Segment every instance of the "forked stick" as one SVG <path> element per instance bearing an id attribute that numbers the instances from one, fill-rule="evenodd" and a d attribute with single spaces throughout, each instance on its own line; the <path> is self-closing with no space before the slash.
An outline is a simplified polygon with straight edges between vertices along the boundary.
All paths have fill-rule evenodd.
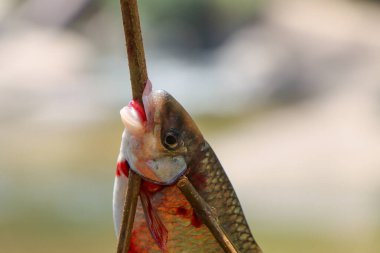
<path id="1" fill-rule="evenodd" d="M 146 64 L 141 32 L 137 0 L 120 0 L 128 59 L 133 99 L 137 100 L 143 107 L 142 98 L 143 91 L 148 80 Z M 230 240 L 221 226 L 218 220 L 211 211 L 210 207 L 206 203 L 196 190 L 187 177 L 183 176 L 177 183 L 177 187 L 180 189 L 204 223 L 209 229 L 223 249 L 227 253 L 238 253 L 236 248 Z M 120 233 L 118 242 L 117 253 L 126 253 L 129 249 L 133 226 L 141 183 L 141 177 L 131 170 L 129 172 L 128 184 Z"/>

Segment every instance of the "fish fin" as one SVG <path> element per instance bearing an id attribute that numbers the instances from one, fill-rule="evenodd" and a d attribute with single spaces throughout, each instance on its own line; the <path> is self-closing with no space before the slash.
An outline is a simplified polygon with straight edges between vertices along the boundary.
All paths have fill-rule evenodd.
<path id="1" fill-rule="evenodd" d="M 155 105 L 154 107 L 154 102 L 152 101 L 152 97 L 150 96 L 152 92 L 152 85 L 149 79 L 148 79 L 145 85 L 145 87 L 142 96 L 142 100 L 145 112 L 146 117 L 148 122 L 152 122 L 152 117 L 154 116 L 154 112 L 153 112 Z"/>
<path id="2" fill-rule="evenodd" d="M 143 92 L 143 97 L 148 96 L 149 96 L 152 91 L 152 84 L 150 80 L 148 79 L 145 84 L 145 86 Z"/>
<path id="3" fill-rule="evenodd" d="M 140 197 L 145 216 L 148 227 L 154 240 L 155 240 L 159 247 L 163 252 L 167 252 L 167 248 L 168 232 L 166 228 L 158 214 L 156 209 L 153 208 L 151 201 L 151 194 L 142 188 L 140 192 Z"/>

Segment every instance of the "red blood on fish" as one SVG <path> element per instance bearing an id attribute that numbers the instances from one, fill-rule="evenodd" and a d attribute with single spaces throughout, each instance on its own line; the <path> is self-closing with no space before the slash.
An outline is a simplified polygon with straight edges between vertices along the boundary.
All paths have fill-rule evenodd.
<path id="1" fill-rule="evenodd" d="M 138 231 L 138 233 L 135 229 L 132 233 L 131 237 L 130 242 L 128 253 L 149 253 L 150 251 L 150 249 L 148 247 L 142 248 L 140 244 L 139 246 L 138 236 L 137 235 L 142 231 Z"/>
<path id="2" fill-rule="evenodd" d="M 121 162 L 117 162 L 116 176 L 121 176 L 121 174 L 124 174 L 127 178 L 129 175 L 129 163 L 128 165 L 127 161 L 119 161 Z"/>
<path id="3" fill-rule="evenodd" d="M 144 109 L 139 102 L 135 100 L 131 100 L 129 104 L 128 103 L 128 107 L 130 107 L 134 109 L 138 114 L 140 119 L 144 122 L 146 121 L 146 115 Z"/>
<path id="4" fill-rule="evenodd" d="M 203 223 L 195 212 L 193 210 L 193 214 L 191 220 L 191 224 L 196 228 L 197 228 L 201 227 Z"/>
<path id="5" fill-rule="evenodd" d="M 128 253 L 139 253 L 138 249 L 137 249 L 135 244 L 136 236 L 134 234 L 136 233 L 132 232 L 132 236 L 131 236 L 129 248 Z"/>
<path id="6" fill-rule="evenodd" d="M 190 177 L 190 178 L 193 183 L 194 186 L 198 189 L 203 189 L 207 186 L 206 177 L 200 173 L 194 173 L 188 176 Z"/>
<path id="7" fill-rule="evenodd" d="M 158 191 L 162 189 L 163 187 L 163 186 L 156 184 L 146 181 L 143 181 L 142 184 L 143 191 L 144 190 L 148 192 L 153 193 Z"/>
<path id="8" fill-rule="evenodd" d="M 176 214 L 186 218 L 190 219 L 190 221 L 191 225 L 195 227 L 195 228 L 199 228 L 203 223 L 202 222 L 198 217 L 192 208 L 188 209 L 184 207 L 178 207 L 176 210 Z"/>
<path id="9" fill-rule="evenodd" d="M 176 211 L 177 214 L 182 216 L 186 216 L 188 215 L 188 211 L 190 211 L 184 207 L 178 207 Z"/>

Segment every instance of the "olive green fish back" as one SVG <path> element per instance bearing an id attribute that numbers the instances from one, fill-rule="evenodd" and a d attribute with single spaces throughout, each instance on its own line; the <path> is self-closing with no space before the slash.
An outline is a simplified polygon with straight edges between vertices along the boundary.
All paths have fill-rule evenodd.
<path id="1" fill-rule="evenodd" d="M 198 161 L 191 166 L 195 170 L 189 173 L 189 177 L 201 195 L 214 211 L 215 211 L 222 226 L 232 241 L 241 253 L 260 253 L 262 252 L 255 240 L 250 230 L 239 201 L 231 183 L 230 182 L 224 170 L 212 148 L 211 148 L 206 142 L 199 154 Z"/>

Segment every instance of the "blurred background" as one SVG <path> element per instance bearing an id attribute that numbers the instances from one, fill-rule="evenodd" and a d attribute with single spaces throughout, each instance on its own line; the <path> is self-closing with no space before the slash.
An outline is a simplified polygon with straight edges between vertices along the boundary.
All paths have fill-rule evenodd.
<path id="1" fill-rule="evenodd" d="M 208 0 L 140 0 L 140 11 L 149 75 L 155 89 L 165 89 L 175 96 L 194 117 L 207 139 L 218 155 L 237 191 L 254 235 L 265 252 L 280 253 L 293 252 L 367 252 L 380 252 L 380 1 L 302 0 Z M 113 228 L 111 204 L 115 165 L 122 129 L 118 110 L 128 103 L 131 96 L 119 1 L 103 0 L 0 0 L 0 252 L 115 252 L 116 241 Z"/>

